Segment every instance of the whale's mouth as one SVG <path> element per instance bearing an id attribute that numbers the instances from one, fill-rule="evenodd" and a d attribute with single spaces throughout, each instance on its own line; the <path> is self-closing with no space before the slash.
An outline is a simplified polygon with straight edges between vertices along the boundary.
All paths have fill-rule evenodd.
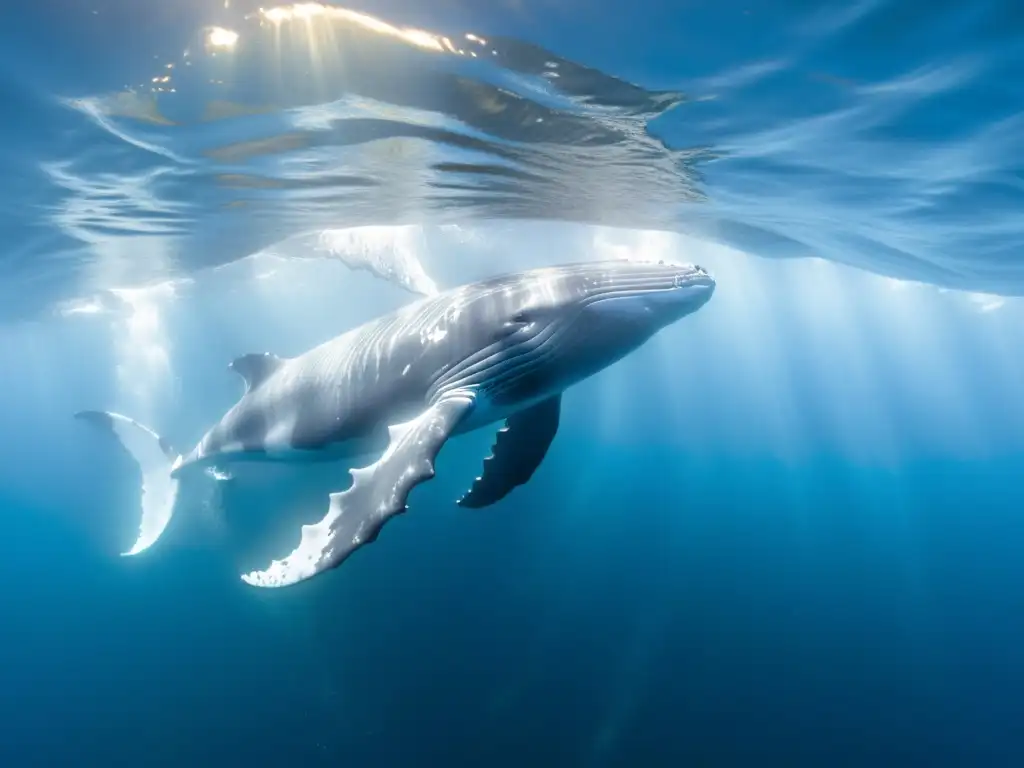
<path id="1" fill-rule="evenodd" d="M 715 286 L 715 280 L 709 271 L 701 266 L 694 264 L 687 269 L 676 275 L 676 287 L 681 287 L 689 285 L 699 285 L 711 287 Z"/>
<path id="2" fill-rule="evenodd" d="M 679 272 L 673 280 L 674 288 L 696 288 L 712 290 L 716 287 L 716 281 L 706 270 L 699 266 L 695 265 L 684 272 Z"/>
<path id="3" fill-rule="evenodd" d="M 632 259 L 622 264 L 619 269 L 609 269 L 601 285 L 592 297 L 598 301 L 607 298 L 650 298 L 658 303 L 677 300 L 684 296 L 703 297 L 709 298 L 716 286 L 716 281 L 704 268 L 696 264 L 638 260 Z"/>

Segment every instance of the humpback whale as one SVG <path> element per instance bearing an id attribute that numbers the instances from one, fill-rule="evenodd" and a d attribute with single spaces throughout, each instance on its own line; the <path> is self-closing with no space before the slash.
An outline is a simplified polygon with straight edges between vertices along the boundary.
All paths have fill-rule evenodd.
<path id="1" fill-rule="evenodd" d="M 404 511 L 412 488 L 434 476 L 434 461 L 448 438 L 503 421 L 481 475 L 457 503 L 464 508 L 482 508 L 497 502 L 528 481 L 543 460 L 558 428 L 562 392 L 633 352 L 662 329 L 705 305 L 714 293 L 715 281 L 698 265 L 615 259 L 536 269 L 487 279 L 427 297 L 333 338 L 295 357 L 284 358 L 268 353 L 245 354 L 229 365 L 244 381 L 244 394 L 186 455 L 180 455 L 152 430 L 116 412 L 82 411 L 75 416 L 112 431 L 142 468 L 142 534 L 131 555 L 153 544 L 170 521 L 179 498 L 179 485 L 220 476 L 236 462 L 297 462 L 351 459 L 371 454 L 380 456 L 366 467 L 351 469 L 352 485 L 324 499 L 325 513 L 319 522 L 302 526 L 298 546 L 288 555 L 240 578 L 254 587 L 279 587 L 294 584 L 336 567 L 362 546 L 375 541 L 388 520 Z"/>

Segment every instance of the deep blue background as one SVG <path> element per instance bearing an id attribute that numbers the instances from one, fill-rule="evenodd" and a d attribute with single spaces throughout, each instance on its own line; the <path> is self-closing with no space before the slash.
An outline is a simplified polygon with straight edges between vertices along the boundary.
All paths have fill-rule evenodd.
<path id="1" fill-rule="evenodd" d="M 1020 294 L 1023 28 L 1019 3 L 629 2 L 361 2 L 358 7 L 392 21 L 455 34 L 470 30 L 528 40 L 636 83 L 701 95 L 650 126 L 673 147 L 713 146 L 724 158 L 701 168 L 712 211 L 723 220 L 702 233 L 745 247 L 753 256 L 683 238 L 554 224 L 468 223 L 460 236 L 431 227 L 414 251 L 442 286 L 514 267 L 612 255 L 610 240 L 631 251 L 700 261 L 720 282 L 714 301 L 631 357 L 565 395 L 560 435 L 533 481 L 493 508 L 470 513 L 451 503 L 476 476 L 492 435 L 483 431 L 446 446 L 435 480 L 414 492 L 410 511 L 342 568 L 289 591 L 249 589 L 237 576 L 288 550 L 346 467 L 322 468 L 305 482 L 232 489 L 224 520 L 177 519 L 160 544 L 138 558 L 118 558 L 136 532 L 137 478 L 125 458 L 69 417 L 79 408 L 121 409 L 188 447 L 241 391 L 226 363 L 244 352 L 296 353 L 410 298 L 395 287 L 327 261 L 243 263 L 150 290 L 98 314 L 62 313 L 51 301 L 223 261 L 220 245 L 256 242 L 262 220 L 214 203 L 200 167 L 193 178 L 158 153 L 130 145 L 58 101 L 119 91 L 179 56 L 205 24 L 235 24 L 243 3 L 100 0 L 5 7 L 0 32 L 0 315 L 0 524 L 0 766 L 481 766 L 1024 766 L 1024 637 L 1022 479 L 1024 472 L 1024 306 L 1005 295 Z M 131 127 L 176 147 L 202 147 L 218 126 Z M 97 186 L 68 190 L 43 171 L 55 164 Z M 961 293 L 870 275 L 871 271 L 988 291 Z M 592 193 L 614 213 L 628 197 L 594 183 Z M 310 199 L 280 197 L 283 221 Z"/>
<path id="2" fill-rule="evenodd" d="M 300 516 L 317 517 L 321 490 L 237 490 L 230 500 L 228 535 L 208 534 L 177 519 L 160 544 L 136 559 L 118 559 L 134 535 L 135 480 L 129 463 L 67 416 L 80 407 L 142 408 L 114 375 L 151 344 L 167 348 L 174 385 L 156 379 L 147 420 L 179 444 L 187 444 L 240 390 L 223 362 L 243 350 L 294 351 L 406 299 L 399 290 L 323 261 L 279 265 L 271 287 L 244 272 L 197 279 L 174 299 L 154 299 L 161 322 L 120 347 L 126 327 L 102 315 L 6 329 L 2 343 L 22 366 L 7 382 L 2 458 L 5 518 L 2 759 L 5 764 L 306 765 L 1012 765 L 1022 758 L 1017 729 L 1023 671 L 1019 516 L 1023 408 L 1011 395 L 1020 369 L 992 351 L 1020 342 L 1022 309 L 1013 302 L 987 312 L 963 295 L 891 283 L 843 268 L 800 262 L 768 262 L 706 247 L 697 255 L 720 279 L 713 302 L 617 366 L 566 394 L 560 435 L 535 480 L 490 510 L 461 511 L 451 503 L 476 474 L 491 437 L 483 432 L 455 441 L 442 452 L 437 479 L 417 490 L 410 511 L 343 568 L 291 590 L 263 592 L 246 587 L 236 575 L 284 549 L 298 527 L 273 523 L 273 506 L 293 497 L 310 505 Z M 513 247 L 530 247 L 537 261 L 581 257 L 590 231 L 523 227 Z M 508 250 L 501 231 L 480 227 L 478 237 Z"/>

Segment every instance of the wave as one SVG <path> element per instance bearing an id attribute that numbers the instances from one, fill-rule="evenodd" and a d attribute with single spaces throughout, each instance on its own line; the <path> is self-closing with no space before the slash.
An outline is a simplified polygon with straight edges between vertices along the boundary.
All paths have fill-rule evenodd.
<path id="1" fill-rule="evenodd" d="M 898 278 L 996 294 L 1024 293 L 1017 253 L 1024 231 L 1019 215 L 1021 114 L 993 121 L 956 142 L 887 140 L 879 134 L 922 104 L 953 97 L 988 69 L 981 59 L 954 58 L 865 84 L 816 74 L 831 97 L 818 109 L 790 97 L 778 119 L 770 119 L 771 96 L 801 71 L 798 61 L 814 46 L 841 39 L 889 6 L 873 1 L 841 14 L 813 13 L 792 28 L 786 56 L 734 63 L 712 75 L 686 78 L 686 90 L 651 90 L 518 39 L 472 32 L 445 34 L 407 27 L 344 8 L 314 3 L 224 13 L 180 46 L 178 55 L 154 58 L 128 87 L 100 93 L 40 97 L 18 86 L 29 111 L 60 127 L 28 153 L 38 183 L 22 203 L 7 206 L 17 243 L 2 261 L 7 274 L 1 312 L 9 319 L 112 285 L 144 284 L 226 264 L 294 239 L 353 227 L 455 223 L 472 219 L 561 221 L 680 232 L 764 256 L 826 258 Z M 964 195 L 983 185 L 987 204 L 969 212 Z"/>

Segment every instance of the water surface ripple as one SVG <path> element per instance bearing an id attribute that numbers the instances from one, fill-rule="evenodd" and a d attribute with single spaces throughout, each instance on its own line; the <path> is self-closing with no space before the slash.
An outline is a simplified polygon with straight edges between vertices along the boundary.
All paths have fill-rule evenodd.
<path id="1" fill-rule="evenodd" d="M 902 2 L 736 4 L 672 12 L 633 3 L 630 24 L 676 20 L 677 26 L 648 42 L 624 35 L 614 51 L 596 43 L 589 61 L 577 61 L 533 42 L 501 35 L 505 5 L 497 6 L 485 29 L 430 30 L 344 8 L 310 3 L 272 8 L 184 4 L 179 22 L 111 0 L 64 13 L 61 22 L 45 24 L 25 10 L 24 39 L 0 59 L 0 93 L 9 116 L 0 168 L 25 183 L 7 192 L 0 218 L 9 235 L 3 262 L 2 317 L 21 317 L 95 288 L 148 282 L 236 260 L 296 234 L 368 224 L 445 223 L 473 219 L 544 219 L 682 231 L 769 257 L 820 256 L 900 278 L 999 294 L 1024 294 L 1022 262 L 1024 178 L 1024 14 L 1012 2 L 911 4 Z M 77 54 L 97 57 L 87 74 L 46 66 L 42 42 L 56 44 L 73 33 Z M 617 22 L 612 11 L 594 24 L 607 35 Z M 35 76 L 25 76 L 26 56 L 35 57 Z"/>

